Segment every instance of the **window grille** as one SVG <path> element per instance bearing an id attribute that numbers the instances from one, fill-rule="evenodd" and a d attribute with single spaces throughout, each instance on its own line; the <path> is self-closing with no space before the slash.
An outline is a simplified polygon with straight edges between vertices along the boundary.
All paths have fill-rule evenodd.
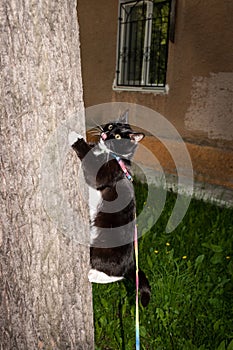
<path id="1" fill-rule="evenodd" d="M 169 34 L 170 1 L 147 0 L 139 1 L 124 1 L 120 0 L 118 35 L 118 49 L 117 60 L 116 83 L 117 87 L 133 87 L 158 88 L 164 87 L 166 83 L 166 75 L 168 48 Z"/>

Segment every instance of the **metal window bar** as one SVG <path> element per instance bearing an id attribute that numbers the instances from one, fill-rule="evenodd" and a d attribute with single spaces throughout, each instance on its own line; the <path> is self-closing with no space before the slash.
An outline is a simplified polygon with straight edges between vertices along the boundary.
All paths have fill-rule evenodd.
<path id="1" fill-rule="evenodd" d="M 166 82 L 166 75 L 169 33 L 170 4 L 170 0 L 163 1 L 149 0 L 139 0 L 137 1 L 120 2 L 118 44 L 118 58 L 116 76 L 116 82 L 117 86 L 128 87 L 151 87 L 153 88 L 164 87 Z"/>

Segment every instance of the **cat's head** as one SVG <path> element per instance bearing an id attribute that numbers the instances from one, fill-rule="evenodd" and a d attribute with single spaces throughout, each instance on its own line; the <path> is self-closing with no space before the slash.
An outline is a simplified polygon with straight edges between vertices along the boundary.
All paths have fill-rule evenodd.
<path id="1" fill-rule="evenodd" d="M 102 126 L 102 131 L 100 137 L 100 143 L 105 145 L 108 150 L 124 159 L 131 159 L 136 151 L 137 144 L 143 139 L 145 135 L 141 133 L 133 131 L 131 127 L 128 123 L 128 111 L 126 111 L 118 120 L 114 122 L 110 122 Z"/>

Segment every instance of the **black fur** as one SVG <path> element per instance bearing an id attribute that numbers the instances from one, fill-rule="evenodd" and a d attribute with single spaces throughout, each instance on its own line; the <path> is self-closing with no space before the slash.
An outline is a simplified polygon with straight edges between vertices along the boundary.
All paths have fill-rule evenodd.
<path id="1" fill-rule="evenodd" d="M 103 127 L 100 127 L 100 134 L 105 136 L 95 145 L 86 143 L 83 138 L 79 138 L 72 146 L 75 151 L 82 162 L 82 166 L 87 184 L 100 192 L 102 199 L 91 227 L 95 229 L 95 237 L 92 242 L 90 253 L 91 264 L 92 268 L 103 272 L 110 276 L 122 276 L 135 282 L 135 263 L 133 239 L 135 227 L 135 214 L 136 210 L 133 184 L 125 175 L 117 161 L 110 153 L 103 150 L 105 146 L 115 154 L 121 157 L 128 170 L 130 170 L 130 160 L 135 152 L 138 140 L 142 139 L 144 135 L 133 131 L 126 120 L 126 113 L 119 121 L 107 124 Z M 139 269 L 139 285 L 142 305 L 146 307 L 150 299 L 150 288 L 149 283 L 143 271 Z M 127 206 L 117 209 L 113 207 L 111 211 L 111 202 L 116 201 L 118 197 L 118 193 L 123 193 L 124 200 Z"/>

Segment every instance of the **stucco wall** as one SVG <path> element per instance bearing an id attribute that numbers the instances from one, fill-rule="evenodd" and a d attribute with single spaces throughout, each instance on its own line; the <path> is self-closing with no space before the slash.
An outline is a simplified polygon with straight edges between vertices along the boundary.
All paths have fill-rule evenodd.
<path id="1" fill-rule="evenodd" d="M 117 37 L 118 1 L 116 0 L 78 0 L 78 15 L 80 27 L 82 69 L 84 90 L 84 99 L 86 107 L 97 104 L 112 101 L 112 86 L 115 74 Z"/>

